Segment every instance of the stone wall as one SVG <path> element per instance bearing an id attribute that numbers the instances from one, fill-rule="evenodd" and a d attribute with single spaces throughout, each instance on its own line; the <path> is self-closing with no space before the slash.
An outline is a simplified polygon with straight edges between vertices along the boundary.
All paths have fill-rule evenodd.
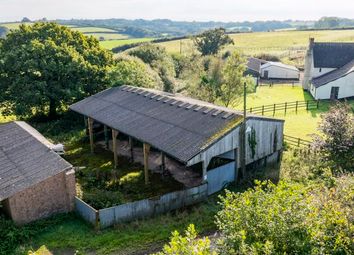
<path id="1" fill-rule="evenodd" d="M 75 186 L 75 174 L 74 170 L 68 170 L 70 171 L 60 173 L 18 193 L 4 201 L 5 209 L 10 215 L 13 220 L 18 224 L 25 224 L 35 220 L 47 217 L 57 213 L 62 213 L 72 211 L 74 207 L 76 191 Z"/>

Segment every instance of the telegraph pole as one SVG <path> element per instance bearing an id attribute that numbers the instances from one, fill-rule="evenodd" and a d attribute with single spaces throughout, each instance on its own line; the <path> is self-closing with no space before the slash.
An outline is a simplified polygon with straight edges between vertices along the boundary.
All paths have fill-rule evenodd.
<path id="1" fill-rule="evenodd" d="M 243 180 L 245 178 L 246 166 L 246 82 L 244 82 L 243 95 L 243 120 L 241 133 L 242 139 L 241 138 L 242 143 L 241 160 L 241 175 Z"/>

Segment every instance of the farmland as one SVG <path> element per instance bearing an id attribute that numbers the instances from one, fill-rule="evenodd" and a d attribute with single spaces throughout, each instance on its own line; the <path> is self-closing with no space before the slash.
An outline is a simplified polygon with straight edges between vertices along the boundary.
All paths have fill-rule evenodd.
<path id="1" fill-rule="evenodd" d="M 105 48 L 110 50 L 116 47 L 121 46 L 127 44 L 137 43 L 142 42 L 147 42 L 153 40 L 153 38 L 132 38 L 130 39 L 114 40 L 102 41 L 100 42 L 101 46 Z"/>
<path id="2" fill-rule="evenodd" d="M 304 109 L 299 110 L 297 114 L 293 110 L 289 110 L 286 115 L 282 112 L 277 112 L 274 117 L 285 120 L 284 134 L 301 138 L 307 140 L 311 140 L 310 135 L 318 132 L 317 130 L 318 124 L 321 119 L 321 114 L 327 112 L 331 103 L 322 101 L 319 106 L 319 109 L 312 109 L 308 111 Z M 285 84 L 283 85 L 278 85 L 271 87 L 266 86 L 258 87 L 256 92 L 252 93 L 247 96 L 247 108 L 273 104 L 309 100 L 314 100 L 308 92 L 304 92 L 300 86 L 293 87 Z M 240 104 L 233 107 L 237 109 L 242 109 L 242 105 Z M 354 100 L 350 100 L 350 104 L 354 107 Z M 272 113 L 267 113 L 266 116 L 272 116 Z"/>
<path id="3" fill-rule="evenodd" d="M 224 50 L 241 50 L 246 55 L 256 55 L 261 53 L 265 53 L 275 55 L 281 58 L 286 62 L 295 64 L 299 66 L 303 66 L 303 57 L 310 37 L 314 37 L 316 41 L 320 41 L 335 42 L 339 41 L 344 42 L 354 42 L 354 30 L 324 30 L 322 31 L 290 31 L 268 32 L 246 33 L 232 34 L 230 35 L 235 44 L 227 46 Z M 164 46 L 169 53 L 178 53 L 182 48 L 182 53 L 186 54 L 196 52 L 196 50 L 191 39 L 180 40 L 160 43 L 160 45 Z"/>

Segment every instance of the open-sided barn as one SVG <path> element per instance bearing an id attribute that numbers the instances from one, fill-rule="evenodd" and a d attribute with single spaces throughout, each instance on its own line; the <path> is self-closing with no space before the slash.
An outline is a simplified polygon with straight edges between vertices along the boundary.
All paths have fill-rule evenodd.
<path id="1" fill-rule="evenodd" d="M 171 173 L 182 172 L 181 176 L 191 172 L 197 172 L 199 183 L 208 182 L 209 194 L 219 190 L 227 183 L 232 181 L 237 177 L 241 159 L 240 154 L 242 136 L 240 130 L 243 118 L 240 112 L 183 96 L 149 89 L 124 86 L 109 89 L 87 98 L 71 106 L 70 109 L 87 117 L 90 134 L 91 147 L 94 151 L 94 141 L 93 126 L 94 122 L 103 124 L 105 132 L 110 128 L 112 133 L 112 148 L 116 165 L 118 154 L 125 154 L 117 144 L 125 142 L 124 139 L 129 140 L 129 148 L 133 146 L 133 141 L 137 141 L 143 144 L 144 161 L 146 178 L 148 178 L 150 148 L 159 152 L 160 166 L 164 171 L 166 167 Z M 253 115 L 247 115 L 246 149 L 246 164 L 274 161 L 280 156 L 283 138 L 283 120 L 276 119 Z M 173 161 L 175 164 L 166 164 L 167 160 Z M 134 160 L 133 150 L 129 150 Z M 117 138 L 118 134 L 125 135 Z"/>
<path id="2" fill-rule="evenodd" d="M 74 206 L 75 188 L 75 179 L 74 172 L 71 165 L 63 159 L 51 149 L 52 144 L 48 141 L 36 130 L 24 122 L 12 122 L 0 125 L 0 201 L 5 211 L 16 223 L 23 224 L 61 212 L 67 212 L 73 210 Z"/>

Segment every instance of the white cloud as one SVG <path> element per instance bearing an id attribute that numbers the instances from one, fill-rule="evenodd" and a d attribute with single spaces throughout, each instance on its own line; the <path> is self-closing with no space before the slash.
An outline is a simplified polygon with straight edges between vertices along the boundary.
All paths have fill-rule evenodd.
<path id="1" fill-rule="evenodd" d="M 293 19 L 317 19 L 323 16 L 336 16 L 354 18 L 354 1 L 350 0 L 269 0 L 217 0 L 212 1 L 204 0 L 59 0 L 0 0 L 0 21 L 8 21 L 19 20 L 24 16 L 34 19 L 45 17 L 49 19 L 64 18 L 62 19 L 79 18 L 122 18 L 135 19 L 142 18 L 147 19 L 166 18 L 176 20 L 200 20 L 205 21 L 209 20 L 230 21 L 255 20 L 269 20 L 274 19 L 278 20 Z"/>

